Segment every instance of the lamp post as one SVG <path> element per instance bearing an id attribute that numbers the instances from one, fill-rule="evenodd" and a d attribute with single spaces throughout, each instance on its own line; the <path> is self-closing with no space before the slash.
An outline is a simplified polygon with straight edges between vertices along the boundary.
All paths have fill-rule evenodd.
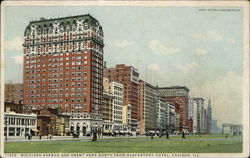
<path id="1" fill-rule="evenodd" d="M 7 139 L 8 131 L 8 124 L 7 117 L 4 123 L 6 126 L 6 136 L 5 140 L 7 141 L 8 137 Z"/>

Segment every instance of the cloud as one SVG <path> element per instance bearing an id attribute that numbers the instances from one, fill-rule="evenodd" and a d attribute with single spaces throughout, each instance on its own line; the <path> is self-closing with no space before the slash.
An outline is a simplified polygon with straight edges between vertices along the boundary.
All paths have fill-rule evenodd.
<path id="1" fill-rule="evenodd" d="M 228 43 L 233 44 L 237 42 L 233 39 L 231 38 L 228 38 L 227 41 Z"/>
<path id="2" fill-rule="evenodd" d="M 179 64 L 176 65 L 177 68 L 183 72 L 186 73 L 190 72 L 192 69 L 199 66 L 196 62 L 191 62 L 193 63 L 188 63 L 183 65 Z"/>
<path id="3" fill-rule="evenodd" d="M 217 32 L 218 31 L 213 30 L 209 30 L 209 31 L 202 33 L 198 33 L 190 34 L 188 35 L 195 39 L 205 41 L 210 41 L 219 42 L 223 40 L 223 39 L 222 35 Z"/>
<path id="4" fill-rule="evenodd" d="M 14 60 L 14 63 L 19 64 L 23 64 L 23 56 L 12 56 L 14 57 L 10 57 Z"/>
<path id="5" fill-rule="evenodd" d="M 154 63 L 153 63 L 149 65 L 148 64 L 147 69 L 148 69 L 152 71 L 159 71 L 160 68 L 158 64 Z"/>
<path id="6" fill-rule="evenodd" d="M 242 99 L 243 92 L 242 94 L 243 82 L 243 77 L 233 72 L 226 72 L 217 77 L 214 78 L 214 80 L 204 82 L 204 83 L 200 85 L 196 85 L 193 87 L 191 87 L 191 91 L 193 91 L 197 92 L 203 96 L 196 96 L 199 97 L 203 97 L 206 101 L 206 105 L 205 103 L 204 107 L 207 107 L 207 101 L 210 97 L 212 105 L 212 107 L 213 114 L 212 115 L 213 119 L 214 119 L 218 120 L 220 124 L 223 123 L 241 123 L 242 119 L 242 108 L 243 104 Z"/>
<path id="7" fill-rule="evenodd" d="M 15 50 L 22 51 L 23 47 L 22 45 L 23 43 L 23 38 L 22 38 L 18 36 L 17 36 L 11 40 L 5 42 L 4 45 L 5 49 L 11 50 Z"/>
<path id="8" fill-rule="evenodd" d="M 115 46 L 120 47 L 126 47 L 131 45 L 132 44 L 134 43 L 132 42 L 130 42 L 126 40 L 123 40 L 123 41 L 115 43 Z"/>
<path id="9" fill-rule="evenodd" d="M 155 54 L 161 56 L 165 56 L 176 53 L 181 51 L 181 49 L 180 48 L 172 47 L 168 47 L 162 44 L 160 41 L 156 40 L 152 40 L 151 42 L 150 40 L 150 48 L 153 52 Z"/>
<path id="10" fill-rule="evenodd" d="M 194 55 L 200 56 L 208 54 L 206 53 L 208 52 L 204 49 L 199 48 L 195 49 L 194 53 L 196 54 Z"/>

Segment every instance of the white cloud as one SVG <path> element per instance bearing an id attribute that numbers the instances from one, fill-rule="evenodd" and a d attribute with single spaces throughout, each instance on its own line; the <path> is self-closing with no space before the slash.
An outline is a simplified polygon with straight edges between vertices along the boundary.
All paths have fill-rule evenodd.
<path id="1" fill-rule="evenodd" d="M 158 64 L 154 63 L 153 63 L 149 65 L 148 64 L 147 69 L 148 69 L 152 71 L 159 71 L 160 68 Z"/>
<path id="2" fill-rule="evenodd" d="M 159 41 L 157 40 L 154 40 L 150 41 L 150 48 L 153 52 L 155 54 L 161 56 L 165 56 L 175 53 L 179 52 L 182 50 L 179 48 L 173 47 L 169 47 L 164 45 Z"/>
<path id="3" fill-rule="evenodd" d="M 14 60 L 14 63 L 19 64 L 23 64 L 23 56 L 12 56 L 14 57 L 10 57 Z"/>
<path id="4" fill-rule="evenodd" d="M 200 56 L 208 54 L 206 53 L 208 52 L 204 49 L 199 48 L 195 49 L 195 55 Z"/>
<path id="5" fill-rule="evenodd" d="M 123 41 L 115 43 L 115 46 L 120 47 L 126 47 L 131 45 L 132 44 L 134 43 L 132 42 L 130 42 L 126 40 L 123 40 Z"/>
<path id="6" fill-rule="evenodd" d="M 206 101 L 211 97 L 213 115 L 212 118 L 218 120 L 220 124 L 223 123 L 241 123 L 242 119 L 242 96 L 243 80 L 242 76 L 236 74 L 232 72 L 228 72 L 223 74 L 211 81 L 207 81 L 200 85 L 196 85 L 193 87 L 191 87 L 191 91 L 197 92 L 203 96 Z M 207 104 L 206 102 L 205 106 L 206 108 Z"/>
<path id="7" fill-rule="evenodd" d="M 223 40 L 223 39 L 222 35 L 217 32 L 218 31 L 213 30 L 209 30 L 209 31 L 202 33 L 200 33 L 188 34 L 195 39 L 205 41 L 210 41 L 219 42 Z"/>
<path id="8" fill-rule="evenodd" d="M 22 38 L 18 36 L 17 36 L 13 39 L 5 42 L 4 45 L 5 49 L 12 50 L 17 50 L 21 51 L 23 48 L 22 46 L 23 42 L 23 38 Z"/>
<path id="9" fill-rule="evenodd" d="M 236 42 L 234 39 L 230 38 L 226 40 L 228 41 L 227 42 L 231 44 L 237 43 Z"/>
<path id="10" fill-rule="evenodd" d="M 179 64 L 176 65 L 177 68 L 183 72 L 186 73 L 190 72 L 192 69 L 199 66 L 196 62 L 191 62 L 193 63 L 188 63 L 183 65 Z"/>

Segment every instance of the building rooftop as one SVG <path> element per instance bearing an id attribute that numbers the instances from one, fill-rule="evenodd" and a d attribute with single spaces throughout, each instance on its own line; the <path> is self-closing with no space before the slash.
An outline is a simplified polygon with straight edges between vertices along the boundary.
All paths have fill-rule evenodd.
<path id="1" fill-rule="evenodd" d="M 169 87 L 158 87 L 158 89 L 184 89 L 188 91 L 190 90 L 186 87 L 184 86 L 171 86 Z"/>
<path id="2" fill-rule="evenodd" d="M 26 28 L 24 33 L 26 36 L 26 32 L 32 28 L 30 27 L 34 25 L 38 28 L 42 30 L 43 29 L 47 29 L 47 31 L 49 27 L 53 28 L 53 24 L 56 20 L 58 22 L 60 27 L 66 28 L 66 26 L 69 26 L 70 30 L 72 29 L 72 25 L 75 24 L 77 24 L 77 20 L 78 22 L 79 18 L 82 22 L 87 23 L 88 23 L 88 28 L 91 27 L 99 27 L 102 33 L 102 28 L 99 24 L 97 20 L 92 16 L 89 14 L 82 14 L 84 15 L 69 16 L 65 17 L 55 18 L 48 19 L 41 17 L 39 20 L 31 21 Z"/>

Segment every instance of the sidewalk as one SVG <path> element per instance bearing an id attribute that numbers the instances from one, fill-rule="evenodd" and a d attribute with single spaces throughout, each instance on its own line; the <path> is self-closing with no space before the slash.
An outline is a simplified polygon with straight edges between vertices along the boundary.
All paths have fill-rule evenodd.
<path id="1" fill-rule="evenodd" d="M 60 140 L 73 140 L 71 139 L 80 140 L 92 140 L 92 137 L 88 136 L 87 138 L 87 136 L 83 136 L 78 138 L 73 138 L 73 136 L 52 136 L 51 140 L 46 136 L 42 136 L 41 140 L 43 141 Z M 13 142 L 11 141 L 40 141 L 39 136 L 33 136 L 31 140 L 28 140 L 28 136 L 27 138 L 23 137 L 8 137 L 8 139 L 7 141 Z M 148 136 L 118 136 L 114 137 L 110 136 L 101 136 L 100 138 L 104 139 L 115 138 L 143 138 Z"/>

